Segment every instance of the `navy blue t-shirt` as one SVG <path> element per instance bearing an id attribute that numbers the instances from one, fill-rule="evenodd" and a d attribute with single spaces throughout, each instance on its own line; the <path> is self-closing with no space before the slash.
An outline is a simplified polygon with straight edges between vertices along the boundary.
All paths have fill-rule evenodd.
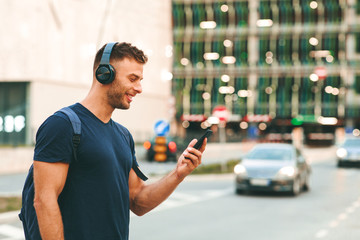
<path id="1" fill-rule="evenodd" d="M 125 127 L 111 120 L 105 124 L 83 106 L 78 103 L 69 107 L 77 114 L 81 121 L 81 140 L 77 152 L 77 161 L 73 161 L 72 142 L 73 131 L 70 121 L 65 114 L 58 112 L 51 116 L 42 124 L 37 133 L 34 160 L 46 162 L 59 162 L 70 163 L 67 179 L 63 190 L 58 200 L 63 220 L 65 239 L 70 240 L 92 239 L 97 240 L 128 239 L 129 231 L 129 192 L 128 181 L 132 163 L 135 158 L 134 143 L 131 135 Z"/>

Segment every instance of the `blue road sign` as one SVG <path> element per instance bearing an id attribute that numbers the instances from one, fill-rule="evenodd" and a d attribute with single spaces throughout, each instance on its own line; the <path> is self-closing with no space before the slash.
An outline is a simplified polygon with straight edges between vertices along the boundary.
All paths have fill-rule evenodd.
<path id="1" fill-rule="evenodd" d="M 156 122 L 154 127 L 155 133 L 158 136 L 163 136 L 167 135 L 170 129 L 170 126 L 168 122 L 164 120 L 160 120 Z"/>

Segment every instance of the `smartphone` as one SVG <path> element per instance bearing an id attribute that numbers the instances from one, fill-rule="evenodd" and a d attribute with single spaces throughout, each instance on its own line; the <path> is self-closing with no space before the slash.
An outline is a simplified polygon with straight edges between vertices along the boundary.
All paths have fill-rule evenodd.
<path id="1" fill-rule="evenodd" d="M 204 134 L 200 139 L 199 138 L 197 142 L 194 146 L 194 148 L 199 150 L 203 144 L 203 142 L 205 139 L 206 138 L 210 137 L 213 132 L 211 131 L 213 130 L 207 130 Z"/>

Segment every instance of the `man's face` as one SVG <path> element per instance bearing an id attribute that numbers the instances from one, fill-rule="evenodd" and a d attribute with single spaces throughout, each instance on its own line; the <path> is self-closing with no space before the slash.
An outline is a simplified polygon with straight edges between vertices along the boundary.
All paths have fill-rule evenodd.
<path id="1" fill-rule="evenodd" d="M 114 80 L 111 84 L 109 89 L 107 93 L 108 102 L 113 108 L 122 109 L 129 109 L 131 103 L 136 94 L 142 93 L 141 81 L 143 78 L 143 64 L 141 64 L 132 59 L 124 58 L 126 59 L 110 62 L 116 71 L 116 75 Z"/>

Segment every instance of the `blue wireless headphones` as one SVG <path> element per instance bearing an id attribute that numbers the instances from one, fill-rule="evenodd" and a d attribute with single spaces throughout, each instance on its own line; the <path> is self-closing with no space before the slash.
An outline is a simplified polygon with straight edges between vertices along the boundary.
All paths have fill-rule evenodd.
<path id="1" fill-rule="evenodd" d="M 108 84 L 112 82 L 114 80 L 116 73 L 115 69 L 113 67 L 110 63 L 110 58 L 112 50 L 114 46 L 117 42 L 114 42 L 106 44 L 104 51 L 102 55 L 100 63 L 95 73 L 96 78 L 100 83 L 104 84 Z"/>

